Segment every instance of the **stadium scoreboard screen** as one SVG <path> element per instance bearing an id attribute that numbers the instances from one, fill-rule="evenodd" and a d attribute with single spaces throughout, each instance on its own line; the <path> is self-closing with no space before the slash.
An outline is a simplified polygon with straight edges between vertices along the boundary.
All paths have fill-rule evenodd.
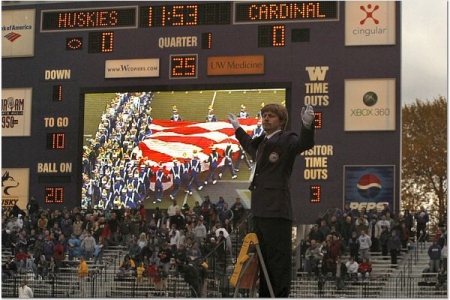
<path id="1" fill-rule="evenodd" d="M 222 195 L 231 204 L 239 196 L 247 207 L 251 206 L 248 188 L 252 159 L 241 152 L 226 115 L 230 112 L 240 115 L 242 127 L 251 134 L 258 134 L 259 110 L 265 103 L 283 103 L 289 111 L 289 129 L 298 132 L 301 128 L 300 112 L 303 106 L 312 104 L 316 117 L 316 146 L 298 156 L 294 167 L 291 187 L 293 209 L 298 223 L 312 223 L 318 213 L 350 203 L 352 208 L 380 209 L 385 202 L 395 209 L 399 208 L 400 162 L 400 2 L 281 1 L 239 2 L 214 1 L 140 2 L 67 2 L 57 3 L 13 3 L 2 5 L 2 207 L 9 210 L 15 203 L 23 209 L 33 194 L 43 207 L 56 208 L 76 206 L 104 208 L 145 206 L 167 208 L 173 198 L 190 205 L 208 195 L 215 201 Z M 189 163 L 191 174 L 196 158 L 202 167 L 198 175 L 199 187 L 191 179 L 189 188 L 183 186 L 177 191 L 177 170 Z M 218 152 L 218 183 L 205 185 L 212 167 L 207 161 L 213 150 Z M 226 171 L 224 157 L 231 154 L 233 169 Z"/>

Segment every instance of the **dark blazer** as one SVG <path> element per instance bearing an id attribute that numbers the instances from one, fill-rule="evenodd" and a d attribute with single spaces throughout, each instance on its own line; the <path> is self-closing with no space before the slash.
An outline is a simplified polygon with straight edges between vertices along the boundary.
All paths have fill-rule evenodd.
<path id="1" fill-rule="evenodd" d="M 258 217 L 283 218 L 293 220 L 293 216 L 290 191 L 290 178 L 295 160 L 297 155 L 306 150 L 311 149 L 314 145 L 314 125 L 310 130 L 302 126 L 300 137 L 296 132 L 284 131 L 278 132 L 267 141 L 262 154 L 257 163 L 254 177 L 249 188 L 252 192 L 251 199 L 251 209 L 252 215 Z M 252 140 L 245 130 L 240 127 L 235 132 L 236 137 L 246 152 L 256 161 L 256 152 L 259 145 L 265 138 L 264 134 Z"/>

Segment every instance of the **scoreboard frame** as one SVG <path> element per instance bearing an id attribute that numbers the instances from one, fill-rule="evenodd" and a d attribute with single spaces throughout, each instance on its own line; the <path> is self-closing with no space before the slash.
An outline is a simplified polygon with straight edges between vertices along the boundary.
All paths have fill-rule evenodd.
<path id="1" fill-rule="evenodd" d="M 379 177 L 381 189 L 389 184 L 382 180 L 393 180 L 398 187 L 400 180 L 400 138 L 401 134 L 400 117 L 400 64 L 400 2 L 377 3 L 380 7 L 376 10 L 363 2 L 332 2 L 327 5 L 336 5 L 336 12 L 325 13 L 316 9 L 322 1 L 260 2 L 195 2 L 189 1 L 157 2 L 145 7 L 138 1 L 131 1 L 122 6 L 112 1 L 93 3 L 68 1 L 64 3 L 17 4 L 3 5 L 4 31 L 17 33 L 22 36 L 11 42 L 4 34 L 5 47 L 17 47 L 32 34 L 34 57 L 4 56 L 2 84 L 5 89 L 31 88 L 33 98 L 31 113 L 31 134 L 26 136 L 2 136 L 4 173 L 24 168 L 30 169 L 29 187 L 18 198 L 21 207 L 34 194 L 44 207 L 56 207 L 80 204 L 82 180 L 84 101 L 87 93 L 147 91 L 166 91 L 237 90 L 281 88 L 285 90 L 291 130 L 299 131 L 301 126 L 300 111 L 305 104 L 312 104 L 321 123 L 316 136 L 316 147 L 298 157 L 294 166 L 292 190 L 293 208 L 298 222 L 307 223 L 313 221 L 315 212 L 343 206 L 347 198 L 358 209 L 371 202 L 388 202 L 395 211 L 400 207 L 400 189 L 396 187 L 388 199 L 365 199 L 358 187 L 345 183 L 365 174 L 346 170 L 346 166 L 380 166 L 379 173 L 383 174 L 382 166 L 394 166 L 394 172 L 385 178 Z M 243 5 L 270 6 L 274 9 L 295 3 L 315 5 L 310 18 L 280 18 L 275 12 L 270 19 L 236 19 L 236 10 Z M 371 129 L 370 109 L 382 106 L 396 109 L 391 119 L 383 118 L 381 122 L 391 122 L 389 129 Z M 79 23 L 69 28 L 59 29 L 55 25 L 43 26 L 45 20 L 60 13 L 78 14 Z M 148 27 L 143 25 L 142 16 L 150 7 L 169 10 L 163 16 L 151 15 L 165 21 Z M 127 23 L 114 23 L 114 11 L 127 8 L 135 18 Z M 35 10 L 35 23 L 23 26 L 24 20 L 14 21 L 22 12 Z M 362 98 L 370 92 L 378 94 L 368 106 Z M 89 12 L 95 17 L 93 23 L 83 23 Z M 358 122 L 369 124 L 368 129 L 356 130 Z M 344 128 L 346 120 L 355 124 L 348 132 Z M 391 31 L 389 39 L 383 40 L 383 30 Z M 385 82 L 390 82 L 394 89 L 382 89 Z M 195 24 L 187 19 L 202 16 Z M 118 68 L 106 70 L 106 62 Z M 224 7 L 230 14 L 219 14 Z M 116 72 L 117 76 L 108 76 L 107 72 Z M 388 16 L 381 13 L 394 9 Z M 364 91 L 357 90 L 354 86 L 362 86 Z M 158 68 L 157 72 L 149 72 L 150 68 Z M 377 28 L 371 27 L 377 19 Z M 59 197 L 62 188 L 65 194 Z"/>

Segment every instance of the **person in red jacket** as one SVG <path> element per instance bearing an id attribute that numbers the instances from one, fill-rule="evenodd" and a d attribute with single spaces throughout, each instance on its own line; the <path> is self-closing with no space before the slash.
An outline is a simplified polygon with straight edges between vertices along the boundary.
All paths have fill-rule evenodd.
<path id="1" fill-rule="evenodd" d="M 364 258 L 361 264 L 359 264 L 357 276 L 360 281 L 367 280 L 370 278 L 370 274 L 372 270 L 372 265 L 369 260 L 368 258 Z"/>
<path id="2" fill-rule="evenodd" d="M 53 257 L 55 265 L 55 272 L 57 272 L 61 266 L 61 263 L 64 258 L 64 256 L 65 250 L 63 245 L 58 241 L 53 247 Z"/>
<path id="3" fill-rule="evenodd" d="M 22 272 L 20 271 L 25 268 L 27 259 L 28 257 L 27 252 L 26 254 L 23 248 L 20 248 L 18 252 L 15 255 L 15 263 L 17 267 L 18 272 Z"/>

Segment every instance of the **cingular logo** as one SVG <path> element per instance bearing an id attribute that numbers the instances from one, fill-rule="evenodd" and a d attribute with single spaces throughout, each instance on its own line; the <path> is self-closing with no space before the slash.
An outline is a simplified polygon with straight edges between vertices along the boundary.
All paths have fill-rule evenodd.
<path id="1" fill-rule="evenodd" d="M 379 24 L 379 20 L 374 18 L 373 15 L 374 12 L 380 8 L 379 5 L 375 5 L 372 11 L 372 6 L 373 5 L 369 4 L 368 3 L 367 8 L 362 5 L 361 4 L 360 9 L 366 13 L 366 17 L 360 21 L 361 26 L 362 25 L 369 19 L 373 19 L 373 20 L 375 24 Z M 370 9 L 371 11 L 369 11 Z"/>

